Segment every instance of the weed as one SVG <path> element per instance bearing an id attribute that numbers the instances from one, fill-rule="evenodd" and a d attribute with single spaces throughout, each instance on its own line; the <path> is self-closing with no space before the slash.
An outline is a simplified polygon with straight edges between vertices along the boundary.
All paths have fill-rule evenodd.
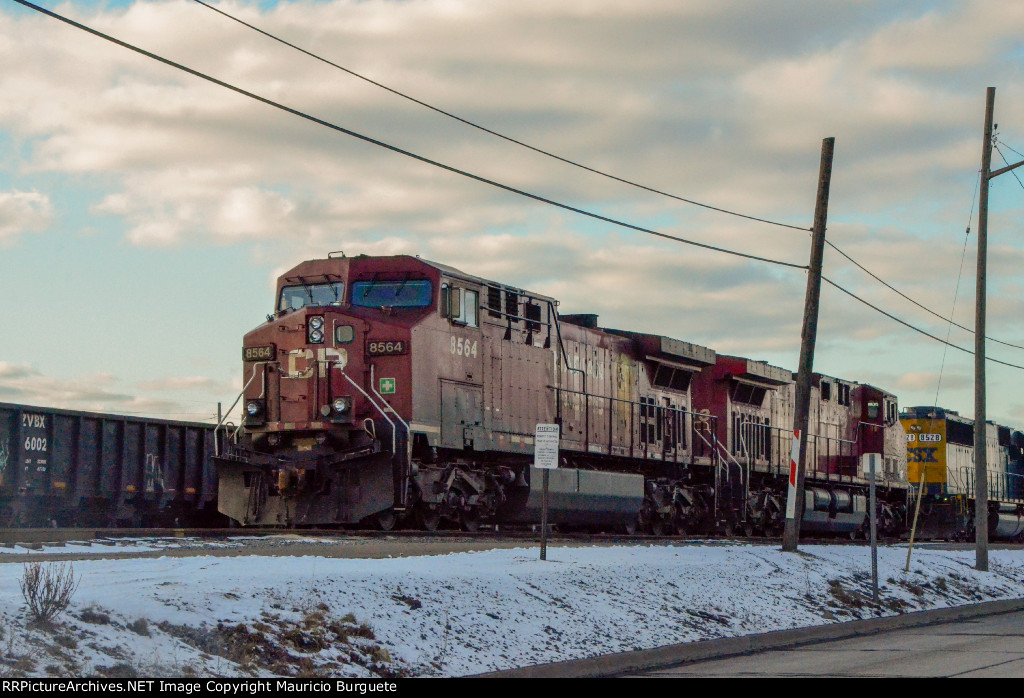
<path id="1" fill-rule="evenodd" d="M 147 620 L 143 618 L 139 618 L 125 626 L 131 631 L 141 636 L 150 636 L 150 633 Z"/>
<path id="2" fill-rule="evenodd" d="M 844 588 L 840 580 L 836 579 L 829 581 L 829 592 L 840 605 L 860 609 L 864 605 L 860 595 L 849 591 Z"/>
<path id="3" fill-rule="evenodd" d="M 37 563 L 29 563 L 25 565 L 20 585 L 21 591 L 34 623 L 43 624 L 51 621 L 66 611 L 79 584 L 74 575 L 72 563 L 47 564 Z"/>
<path id="4" fill-rule="evenodd" d="M 67 649 L 75 649 L 78 647 L 78 643 L 77 639 L 69 635 L 59 635 L 55 638 L 55 642 L 60 646 Z"/>
<path id="5" fill-rule="evenodd" d="M 363 623 L 356 626 L 351 632 L 353 636 L 372 640 L 376 639 L 375 634 L 371 627 L 367 624 Z"/>
<path id="6" fill-rule="evenodd" d="M 404 594 L 399 594 L 397 595 L 392 595 L 392 599 L 398 602 L 405 603 L 413 611 L 422 607 L 422 602 L 419 600 Z"/>
<path id="7" fill-rule="evenodd" d="M 909 592 L 918 597 L 922 597 L 925 593 L 925 589 L 921 586 L 911 582 L 904 582 L 904 586 Z"/>
<path id="8" fill-rule="evenodd" d="M 94 671 L 101 676 L 109 678 L 137 678 L 139 675 L 135 668 L 129 663 L 122 662 L 108 667 L 96 667 Z"/>
<path id="9" fill-rule="evenodd" d="M 79 619 L 85 622 L 93 624 L 99 624 L 106 625 L 111 623 L 111 618 L 108 614 L 92 607 L 90 607 L 82 611 L 79 615 Z"/>

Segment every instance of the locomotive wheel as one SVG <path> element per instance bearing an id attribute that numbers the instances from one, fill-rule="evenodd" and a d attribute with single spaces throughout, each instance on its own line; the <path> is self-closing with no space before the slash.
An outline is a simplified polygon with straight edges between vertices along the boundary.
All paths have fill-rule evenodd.
<path id="1" fill-rule="evenodd" d="M 463 531 L 470 532 L 476 532 L 479 528 L 480 525 L 479 518 L 475 509 L 469 509 L 467 510 L 463 510 L 460 515 L 460 524 Z"/>
<path id="2" fill-rule="evenodd" d="M 634 518 L 626 521 L 623 525 L 623 529 L 627 535 L 635 535 L 638 528 L 637 524 L 637 520 Z"/>
<path id="3" fill-rule="evenodd" d="M 667 530 L 669 527 L 666 521 L 661 516 L 655 515 L 650 522 L 650 529 L 652 534 L 656 536 L 661 536 L 665 535 Z"/>
<path id="4" fill-rule="evenodd" d="M 390 531 L 394 529 L 396 524 L 396 516 L 393 510 L 389 509 L 379 513 L 374 517 L 376 526 L 380 531 Z"/>
<path id="5" fill-rule="evenodd" d="M 417 506 L 416 515 L 416 519 L 420 526 L 424 530 L 433 532 L 438 529 L 441 519 L 440 514 L 436 511 L 430 509 L 425 505 L 421 503 Z"/>

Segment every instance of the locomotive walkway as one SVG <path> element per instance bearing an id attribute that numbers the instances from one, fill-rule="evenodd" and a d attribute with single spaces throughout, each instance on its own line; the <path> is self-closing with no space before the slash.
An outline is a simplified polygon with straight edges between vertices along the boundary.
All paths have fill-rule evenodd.
<path id="1" fill-rule="evenodd" d="M 1024 600 L 1004 600 L 893 616 L 731 638 L 688 643 L 490 673 L 484 677 L 602 677 L 787 676 L 844 677 L 851 676 L 922 677 L 1024 677 Z"/>

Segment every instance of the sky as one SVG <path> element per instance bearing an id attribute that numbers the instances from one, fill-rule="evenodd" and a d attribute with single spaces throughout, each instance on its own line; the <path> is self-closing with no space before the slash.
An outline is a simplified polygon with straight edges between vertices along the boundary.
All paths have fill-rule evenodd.
<path id="1" fill-rule="evenodd" d="M 241 338 L 273 309 L 273 279 L 294 264 L 329 253 L 414 254 L 559 299 L 563 313 L 599 313 L 601 326 L 661 334 L 794 369 L 798 359 L 806 272 L 704 250 L 556 208 L 454 174 L 294 116 L 107 42 L 8 0 L 1 0 L 0 16 L 0 293 L 0 401 L 207 421 L 241 389 Z M 999 149 L 1013 163 L 1024 149 L 1024 4 L 982 2 L 760 1 L 418 0 L 227 2 L 214 6 L 360 75 L 539 149 L 676 196 L 800 228 L 811 226 L 822 138 L 836 138 L 827 239 L 869 270 L 937 314 L 973 328 L 978 184 L 986 87 L 995 86 Z M 117 38 L 312 116 L 468 172 L 591 212 L 686 239 L 801 265 L 808 264 L 809 232 L 711 211 L 580 169 L 467 126 L 274 41 L 192 0 L 45 2 L 43 6 Z M 823 290 L 814 370 L 885 387 L 905 405 L 937 404 L 973 415 L 973 357 L 906 328 L 826 284 Z M 1024 243 L 1020 223 L 1024 183 L 1007 173 L 990 184 L 988 337 L 1023 346 Z M 824 274 L 867 301 L 938 337 L 972 349 L 973 335 L 921 310 L 828 249 Z M 988 363 L 988 418 L 1024 428 L 1024 370 Z M 1024 350 L 989 341 L 989 356 L 1024 367 Z"/>

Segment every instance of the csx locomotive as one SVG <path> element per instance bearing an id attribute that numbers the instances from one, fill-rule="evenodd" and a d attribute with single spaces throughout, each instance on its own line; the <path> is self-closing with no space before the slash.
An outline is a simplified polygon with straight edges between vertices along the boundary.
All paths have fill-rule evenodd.
<path id="1" fill-rule="evenodd" d="M 974 495 L 975 485 L 974 444 L 974 421 L 961 416 L 955 411 L 933 406 L 908 407 L 900 416 L 907 433 L 908 477 L 911 484 L 923 488 L 921 527 L 924 537 L 960 538 L 969 539 L 974 535 Z M 988 506 L 988 529 L 991 537 L 1006 539 L 1020 539 L 1024 533 L 1024 433 L 989 421 L 986 425 L 986 446 Z"/>
<path id="2" fill-rule="evenodd" d="M 278 278 L 274 314 L 245 336 L 243 346 L 244 418 L 232 445 L 217 458 L 220 511 L 243 525 L 372 525 L 386 530 L 399 523 L 432 530 L 439 526 L 530 523 L 539 519 L 539 476 L 531 464 L 535 425 L 548 422 L 561 425 L 560 466 L 550 478 L 550 519 L 560 525 L 659 533 L 731 531 L 769 535 L 781 531 L 793 430 L 794 379 L 788 370 L 665 336 L 598 327 L 597 315 L 562 315 L 554 298 L 474 276 L 413 256 L 331 256 L 299 264 Z M 881 453 L 879 520 L 885 533 L 896 533 L 905 521 L 907 446 L 894 395 L 870 385 L 814 374 L 803 530 L 856 535 L 865 528 L 867 501 L 861 454 Z"/>

